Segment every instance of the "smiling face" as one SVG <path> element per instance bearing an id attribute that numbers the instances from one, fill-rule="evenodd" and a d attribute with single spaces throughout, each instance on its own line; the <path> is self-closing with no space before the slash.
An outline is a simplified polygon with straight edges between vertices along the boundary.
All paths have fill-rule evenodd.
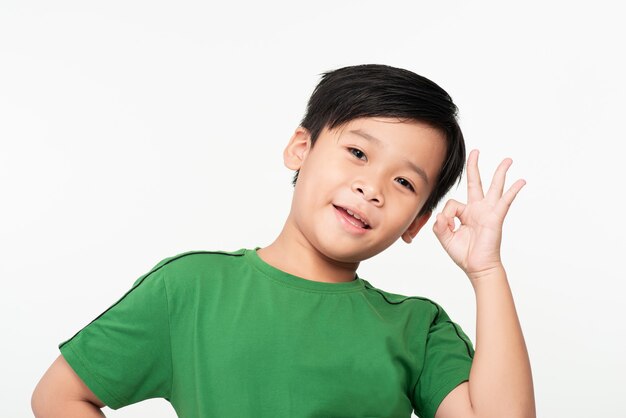
<path id="1" fill-rule="evenodd" d="M 401 121 L 391 118 L 359 118 L 333 130 L 324 129 L 312 148 L 308 131 L 300 127 L 291 139 L 284 153 L 286 167 L 299 171 L 288 222 L 300 241 L 308 244 L 328 258 L 341 262 L 358 262 L 378 254 L 402 236 L 406 241 L 410 241 L 428 219 L 430 214 L 416 217 L 434 186 L 446 153 L 446 143 L 442 133 L 429 125 L 415 121 Z"/>

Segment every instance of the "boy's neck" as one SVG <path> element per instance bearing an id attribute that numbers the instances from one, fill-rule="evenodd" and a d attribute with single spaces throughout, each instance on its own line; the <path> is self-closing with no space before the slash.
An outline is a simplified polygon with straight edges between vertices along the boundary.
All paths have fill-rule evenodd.
<path id="1" fill-rule="evenodd" d="M 257 251 L 258 256 L 268 264 L 284 272 L 306 279 L 314 281 L 335 283 L 351 281 L 355 279 L 355 274 L 359 263 L 344 263 L 330 259 L 313 247 L 304 237 L 292 230 L 288 221 L 280 234 L 272 244 Z"/>

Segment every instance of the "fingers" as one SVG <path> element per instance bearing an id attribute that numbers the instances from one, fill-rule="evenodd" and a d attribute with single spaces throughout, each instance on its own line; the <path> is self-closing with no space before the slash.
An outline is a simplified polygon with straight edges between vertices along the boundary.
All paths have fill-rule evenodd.
<path id="1" fill-rule="evenodd" d="M 462 213 L 466 206 L 466 205 L 458 201 L 453 199 L 449 199 L 446 203 L 441 213 L 443 215 L 447 218 L 455 219 L 455 217 L 459 217 Z"/>
<path id="2" fill-rule="evenodd" d="M 455 218 L 460 218 L 465 209 L 466 205 L 453 199 L 448 200 L 441 213 L 437 215 L 435 224 L 433 226 L 433 230 L 440 241 L 443 243 L 447 242 L 450 237 L 454 234 L 455 226 Z"/>
<path id="3" fill-rule="evenodd" d="M 472 202 L 482 200 L 484 197 L 482 184 L 478 167 L 478 158 L 479 152 L 476 148 L 470 152 L 467 163 L 467 170 L 468 202 Z"/>
<path id="4" fill-rule="evenodd" d="M 526 181 L 522 179 L 519 179 L 503 194 L 496 207 L 496 212 L 503 218 L 507 213 L 513 201 L 521 189 L 526 185 Z"/>
<path id="5" fill-rule="evenodd" d="M 468 204 L 480 201 L 484 199 L 493 207 L 497 213 L 504 217 L 513 201 L 526 182 L 521 179 L 517 181 L 503 194 L 506 179 L 506 175 L 513 162 L 511 158 L 505 158 L 498 166 L 495 172 L 491 183 L 486 195 L 483 194 L 482 184 L 478 167 L 478 161 L 479 151 L 475 149 L 470 152 L 467 163 Z M 445 233 L 443 228 L 444 222 L 450 226 L 449 230 L 454 231 L 454 217 L 459 217 L 465 207 L 461 208 L 461 203 L 451 200 L 446 205 L 441 215 L 446 218 L 439 223 L 439 233 Z"/>
<path id="6" fill-rule="evenodd" d="M 502 196 L 505 182 L 506 178 L 506 174 L 512 163 L 512 159 L 506 157 L 499 165 L 496 170 L 489 189 L 486 196 L 488 200 L 495 204 Z"/>

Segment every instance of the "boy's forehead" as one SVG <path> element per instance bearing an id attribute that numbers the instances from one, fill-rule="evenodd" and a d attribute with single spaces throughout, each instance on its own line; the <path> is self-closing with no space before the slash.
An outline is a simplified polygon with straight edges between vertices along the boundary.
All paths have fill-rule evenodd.
<path id="1" fill-rule="evenodd" d="M 445 136 L 441 130 L 426 122 L 408 118 L 386 117 L 364 117 L 351 120 L 333 129 L 324 128 L 333 133 L 335 138 L 339 140 L 346 135 L 357 136 L 376 146 L 385 146 L 386 143 L 390 143 L 399 135 L 409 137 L 422 138 L 427 137 L 432 140 L 433 136 L 445 141 Z M 398 141 L 397 146 L 406 146 L 411 144 Z"/>

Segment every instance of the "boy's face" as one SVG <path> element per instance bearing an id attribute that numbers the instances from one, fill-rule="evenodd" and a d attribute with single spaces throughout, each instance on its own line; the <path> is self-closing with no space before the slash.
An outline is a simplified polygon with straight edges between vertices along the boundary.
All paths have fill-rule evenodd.
<path id="1" fill-rule="evenodd" d="M 416 217 L 432 190 L 445 157 L 446 145 L 443 133 L 425 123 L 414 121 L 403 121 L 393 118 L 359 118 L 331 131 L 324 129 L 312 148 L 308 131 L 298 128 L 284 151 L 285 163 L 290 169 L 299 170 L 288 222 L 298 236 L 328 258 L 341 262 L 358 262 L 371 257 L 387 248 L 400 237 L 409 242 L 429 218 L 430 213 Z M 348 210 L 361 218 L 357 220 Z"/>

